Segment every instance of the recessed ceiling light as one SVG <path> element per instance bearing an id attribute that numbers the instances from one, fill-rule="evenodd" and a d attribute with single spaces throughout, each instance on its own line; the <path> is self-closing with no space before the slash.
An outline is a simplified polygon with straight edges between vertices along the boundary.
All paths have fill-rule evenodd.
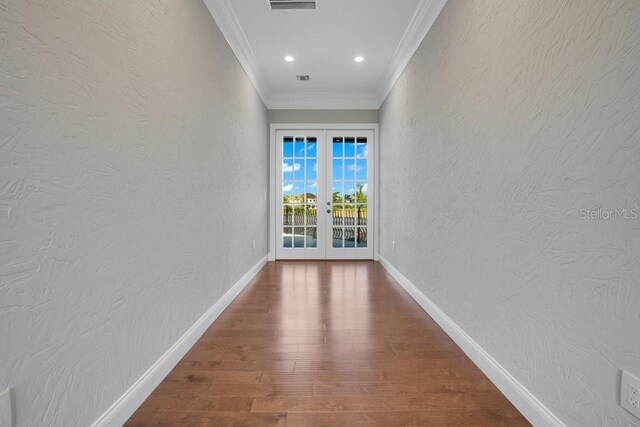
<path id="1" fill-rule="evenodd" d="M 286 62 L 292 62 L 296 59 L 294 57 L 290 56 L 285 56 L 284 59 Z"/>
<path id="2" fill-rule="evenodd" d="M 361 56 L 358 56 L 354 58 L 354 61 L 358 63 L 365 61 L 363 60 L 365 59 Z"/>

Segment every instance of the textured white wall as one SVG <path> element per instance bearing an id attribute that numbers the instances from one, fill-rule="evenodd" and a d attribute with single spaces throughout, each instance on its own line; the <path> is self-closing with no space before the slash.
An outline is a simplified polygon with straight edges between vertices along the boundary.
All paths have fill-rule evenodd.
<path id="1" fill-rule="evenodd" d="M 273 109 L 269 111 L 269 122 L 272 123 L 361 123 L 378 123 L 379 119 L 379 110 L 301 110 L 279 109 Z"/>
<path id="2" fill-rule="evenodd" d="M 640 205 L 640 1 L 612 1 L 450 0 L 381 109 L 381 253 L 568 425 L 620 426 L 640 425 L 640 421 L 618 406 L 619 369 L 625 368 L 640 376 L 640 219 L 581 219 L 581 209 L 626 209 L 629 217 Z"/>
<path id="3" fill-rule="evenodd" d="M 80 426 L 90 424 L 104 411 L 267 251 L 267 205 L 263 197 L 267 189 L 268 142 L 267 111 L 201 0 L 64 0 L 2 0 L 0 7 L 0 389 L 13 387 L 18 426 Z"/>

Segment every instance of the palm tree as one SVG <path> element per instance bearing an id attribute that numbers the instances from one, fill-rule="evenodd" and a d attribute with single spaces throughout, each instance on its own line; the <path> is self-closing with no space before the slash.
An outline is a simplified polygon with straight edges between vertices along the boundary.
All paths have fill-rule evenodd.
<path id="1" fill-rule="evenodd" d="M 367 211 L 366 206 L 362 209 L 367 202 L 367 195 L 363 193 L 364 184 L 357 184 L 356 186 L 357 190 L 355 194 L 356 208 L 356 220 L 358 225 L 362 225 L 363 217 Z M 361 229 L 358 229 L 359 234 L 358 235 L 358 240 L 362 237 L 360 234 Z"/>
<path id="2" fill-rule="evenodd" d="M 357 184 L 356 186 L 357 190 L 355 196 L 356 202 L 359 204 L 366 204 L 367 202 L 367 196 L 363 191 L 364 185 L 362 184 Z"/>

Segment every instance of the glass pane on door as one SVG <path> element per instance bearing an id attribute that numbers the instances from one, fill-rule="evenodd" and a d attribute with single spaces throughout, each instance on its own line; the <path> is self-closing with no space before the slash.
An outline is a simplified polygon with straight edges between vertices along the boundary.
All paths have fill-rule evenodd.
<path id="1" fill-rule="evenodd" d="M 282 186 L 281 190 L 282 206 L 282 247 L 299 249 L 312 248 L 317 248 L 318 207 L 317 200 L 318 178 L 318 142 L 316 137 L 306 136 L 284 136 L 282 140 Z"/>
<path id="2" fill-rule="evenodd" d="M 331 178 L 333 195 L 332 200 L 333 204 L 332 215 L 333 239 L 332 248 L 367 248 L 367 230 L 368 188 L 367 174 L 368 164 L 368 142 L 366 137 L 333 137 L 331 150 L 332 174 Z"/>

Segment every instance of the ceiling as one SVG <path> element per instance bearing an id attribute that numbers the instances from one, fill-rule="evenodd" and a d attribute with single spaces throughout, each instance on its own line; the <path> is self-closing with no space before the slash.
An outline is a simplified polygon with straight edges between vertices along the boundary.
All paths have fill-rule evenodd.
<path id="1" fill-rule="evenodd" d="M 322 109 L 378 109 L 445 4 L 447 0 L 318 0 L 318 9 L 314 11 L 271 11 L 267 0 L 204 0 L 211 13 L 249 77 L 253 82 L 268 108 L 295 109 L 299 108 Z M 296 74 L 310 75 L 310 81 L 297 81 Z M 293 56 L 294 62 L 285 62 L 284 56 Z M 357 56 L 362 56 L 364 61 L 357 63 L 353 60 Z"/>

